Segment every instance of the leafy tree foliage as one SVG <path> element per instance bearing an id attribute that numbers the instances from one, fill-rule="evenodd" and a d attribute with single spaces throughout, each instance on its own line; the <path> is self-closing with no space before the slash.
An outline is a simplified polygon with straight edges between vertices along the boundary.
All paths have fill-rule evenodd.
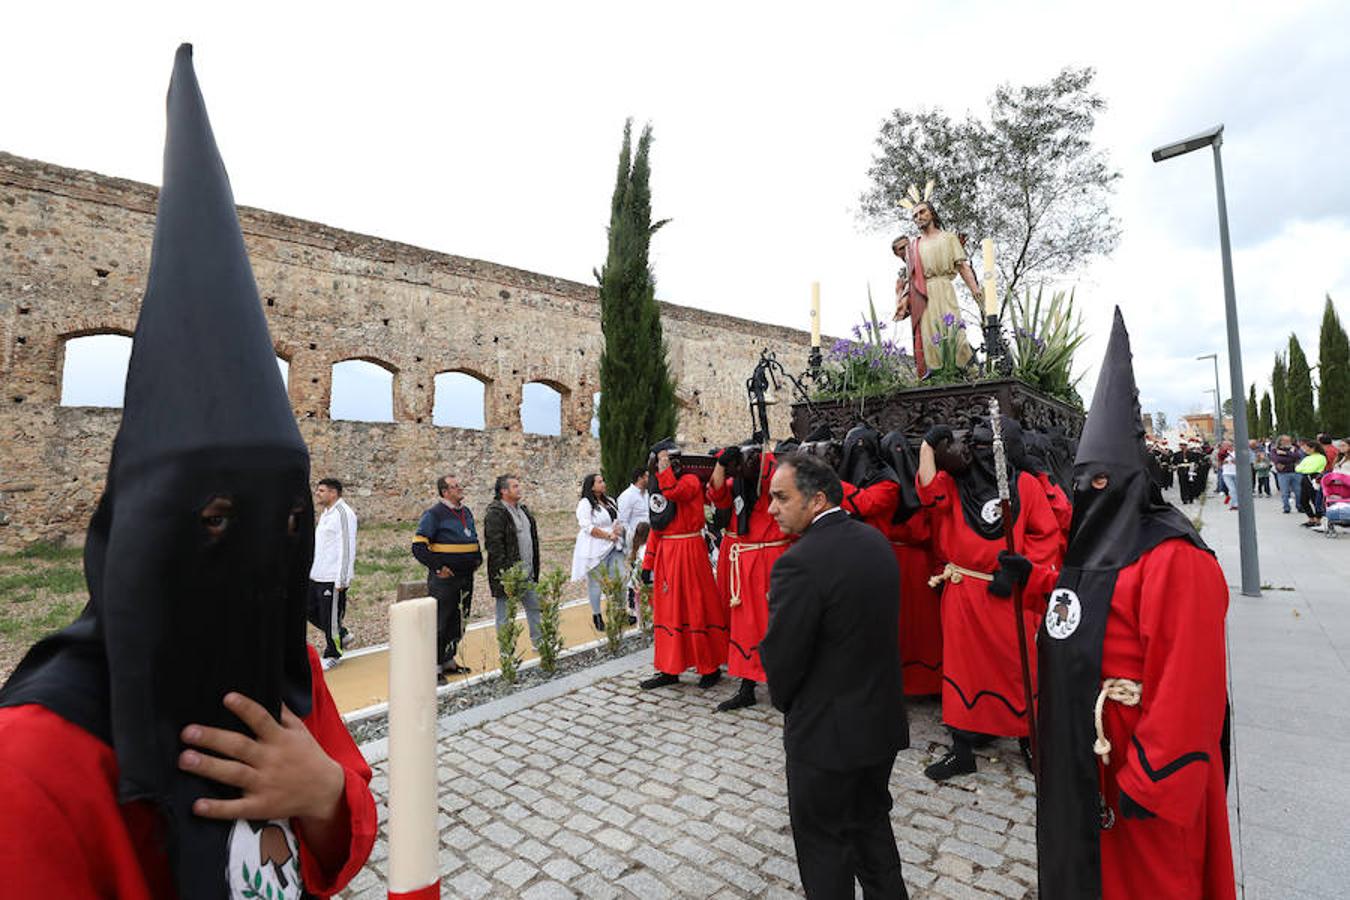
<path id="1" fill-rule="evenodd" d="M 651 238 L 668 220 L 652 222 L 649 154 L 652 141 L 651 125 L 644 126 L 634 151 L 631 138 L 632 120 L 626 121 L 611 208 L 607 260 L 597 277 L 600 286 L 601 322 L 605 343 L 600 362 L 600 396 L 599 411 L 602 473 L 614 494 L 625 485 L 632 468 L 645 462 L 650 445 L 675 433 L 677 407 L 648 254 Z"/>
<path id="2" fill-rule="evenodd" d="M 1321 326 L 1319 345 L 1319 420 L 1322 428 L 1336 437 L 1350 436 L 1350 338 L 1341 324 L 1332 301 L 1328 294 Z"/>
<path id="3" fill-rule="evenodd" d="M 1316 432 L 1316 420 L 1313 403 L 1313 394 L 1310 369 L 1304 352 L 1295 334 L 1291 334 L 1289 341 L 1287 385 L 1288 426 L 1284 429 L 1299 437 L 1310 437 Z"/>
<path id="4" fill-rule="evenodd" d="M 998 248 L 997 265 L 1004 298 L 1014 294 L 1022 283 L 1067 275 L 1094 256 L 1109 253 L 1119 241 L 1119 222 L 1111 213 L 1108 202 L 1120 175 L 1091 141 L 1097 115 L 1105 108 L 1105 100 L 1091 89 L 1095 73 L 1092 68 L 1066 68 L 1048 82 L 1018 87 L 1000 85 L 989 100 L 988 116 L 953 119 L 939 110 L 894 110 L 882 124 L 868 176 L 871 184 L 861 197 L 862 217 L 878 228 L 895 229 L 899 201 L 911 183 L 923 187 L 930 178 L 935 184 L 933 201 L 947 229 L 977 240 L 992 236 Z"/>
<path id="5" fill-rule="evenodd" d="M 1248 435 L 1255 438 L 1255 433 L 1259 428 L 1259 410 L 1254 383 L 1249 388 L 1249 393 L 1246 402 L 1245 411 L 1247 422 Z"/>

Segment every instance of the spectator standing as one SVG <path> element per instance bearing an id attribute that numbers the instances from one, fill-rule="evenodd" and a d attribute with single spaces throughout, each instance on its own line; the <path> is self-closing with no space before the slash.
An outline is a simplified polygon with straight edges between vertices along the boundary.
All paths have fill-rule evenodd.
<path id="1" fill-rule="evenodd" d="M 638 524 L 649 522 L 649 511 L 648 507 L 649 497 L 648 490 L 649 474 L 645 468 L 639 467 L 633 470 L 630 479 L 630 485 L 619 495 L 617 503 L 618 513 L 617 521 L 623 527 L 624 551 L 632 551 Z"/>
<path id="2" fill-rule="evenodd" d="M 1255 488 L 1260 496 L 1271 497 L 1270 474 L 1272 466 L 1268 453 L 1259 450 L 1254 457 L 1253 469 L 1256 483 Z"/>
<path id="3" fill-rule="evenodd" d="M 319 481 L 315 493 L 316 504 L 322 511 L 315 528 L 314 556 L 309 576 L 308 621 L 324 633 L 325 647 L 322 656 L 322 665 L 325 670 L 331 669 L 340 660 L 347 635 L 342 623 L 345 613 L 347 594 L 353 575 L 357 536 L 357 517 L 342 497 L 343 485 L 337 478 L 324 478 Z"/>
<path id="4" fill-rule="evenodd" d="M 642 569 L 645 552 L 651 530 L 649 521 L 642 521 L 637 524 L 634 534 L 629 542 L 631 548 L 627 555 L 628 579 L 628 596 L 629 624 L 637 624 L 638 601 L 637 594 L 642 584 Z"/>
<path id="5" fill-rule="evenodd" d="M 574 548 L 572 574 L 574 581 L 584 577 L 588 580 L 588 597 L 593 616 L 593 625 L 597 631 L 603 630 L 604 623 L 601 611 L 603 591 L 601 576 L 606 573 L 615 578 L 622 560 L 623 533 L 622 526 L 617 523 L 618 507 L 605 493 L 606 484 L 599 473 L 591 473 L 583 479 L 580 499 L 576 508 L 576 517 L 579 529 Z"/>
<path id="6" fill-rule="evenodd" d="M 1278 437 L 1275 447 L 1271 452 L 1271 459 L 1282 504 L 1282 512 L 1288 515 L 1291 511 L 1291 499 L 1296 503 L 1298 499 L 1298 490 L 1301 478 L 1296 469 L 1302 455 L 1294 445 L 1289 435 L 1283 434 Z"/>
<path id="7" fill-rule="evenodd" d="M 1239 507 L 1239 498 L 1237 490 L 1238 467 L 1237 462 L 1237 453 L 1231 444 L 1225 443 L 1218 452 L 1222 461 L 1220 468 L 1220 475 L 1226 496 L 1226 502 L 1230 511 L 1236 511 Z"/>
<path id="8" fill-rule="evenodd" d="M 1308 518 L 1302 527 L 1314 527 L 1320 524 L 1321 511 L 1320 477 L 1327 467 L 1327 458 L 1321 444 L 1313 439 L 1307 439 L 1301 443 L 1305 455 L 1295 468 L 1301 480 L 1299 488 L 1299 511 L 1304 513 Z"/>
<path id="9" fill-rule="evenodd" d="M 1334 440 L 1329 433 L 1323 433 L 1318 435 L 1318 441 L 1324 451 L 1327 461 L 1327 471 L 1332 470 L 1337 464 L 1339 456 L 1339 451 Z"/>
<path id="10" fill-rule="evenodd" d="M 779 459 L 770 484 L 772 502 L 769 510 L 783 533 L 801 536 L 774 564 L 770 579 L 768 629 L 759 646 L 773 704 L 783 713 L 789 815 L 803 889 L 808 898 L 853 898 L 855 878 L 867 898 L 907 898 L 889 812 L 892 802 L 888 783 L 898 750 L 910 746 L 898 642 L 900 575 L 889 541 L 874 528 L 849 517 L 840 507 L 844 489 L 831 467 L 812 457 L 789 455 Z"/>
<path id="11" fill-rule="evenodd" d="M 522 563 L 529 579 L 529 585 L 520 600 L 526 615 L 531 644 L 538 646 L 540 611 L 536 587 L 540 568 L 539 542 L 537 524 L 532 514 L 522 501 L 523 489 L 518 478 L 510 473 L 497 477 L 494 487 L 494 499 L 485 510 L 482 532 L 487 558 L 487 571 L 490 591 L 495 600 L 497 629 L 506 625 L 507 599 L 501 580 L 502 573 L 517 563 Z"/>
<path id="12" fill-rule="evenodd" d="M 474 573 L 482 562 L 482 555 L 472 512 L 463 503 L 464 489 L 453 475 L 443 475 L 435 483 L 440 500 L 422 514 L 412 545 L 413 556 L 428 569 L 427 584 L 428 594 L 437 600 L 437 662 L 442 684 L 446 675 L 467 673 L 471 670 L 455 661 L 455 657 L 471 607 Z"/>
<path id="13" fill-rule="evenodd" d="M 1350 526 L 1350 454 L 1350 440 L 1336 440 L 1337 462 L 1334 468 L 1323 475 L 1322 486 L 1328 530 L 1335 525 Z"/>

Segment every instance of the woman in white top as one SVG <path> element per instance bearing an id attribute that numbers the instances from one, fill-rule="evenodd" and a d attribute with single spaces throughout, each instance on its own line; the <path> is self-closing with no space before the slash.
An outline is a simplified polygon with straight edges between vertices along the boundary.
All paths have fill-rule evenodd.
<path id="1" fill-rule="evenodd" d="M 588 593 L 595 629 L 603 630 L 604 624 L 601 612 L 602 587 L 599 576 L 606 571 L 610 577 L 617 577 L 622 558 L 623 534 L 621 525 L 617 524 L 617 507 L 605 492 L 605 482 L 599 473 L 591 473 L 583 479 L 580 499 L 576 509 L 576 514 L 579 530 L 573 554 L 572 577 L 575 581 L 584 576 L 588 581 Z"/>

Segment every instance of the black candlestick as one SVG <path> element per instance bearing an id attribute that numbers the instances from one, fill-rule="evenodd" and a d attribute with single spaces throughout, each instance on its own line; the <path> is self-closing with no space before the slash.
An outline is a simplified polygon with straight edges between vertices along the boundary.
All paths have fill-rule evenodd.
<path id="1" fill-rule="evenodd" d="M 985 344 L 986 363 L 991 375 L 1009 376 L 1012 371 L 1012 362 L 1003 339 L 999 315 L 987 315 L 983 329 Z"/>
<path id="2" fill-rule="evenodd" d="M 819 345 L 813 345 L 808 356 L 808 370 L 810 377 L 814 380 L 818 379 L 822 363 L 822 354 Z"/>

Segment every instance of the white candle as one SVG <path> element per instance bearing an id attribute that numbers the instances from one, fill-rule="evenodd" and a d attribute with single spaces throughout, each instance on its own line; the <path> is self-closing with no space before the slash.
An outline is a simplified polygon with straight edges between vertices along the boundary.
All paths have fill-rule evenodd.
<path id="1" fill-rule="evenodd" d="M 389 838 L 388 883 L 390 894 L 420 891 L 439 882 L 437 811 L 438 801 L 436 757 L 436 600 L 430 596 L 396 603 L 390 607 L 389 650 L 389 709 L 388 716 Z"/>
<path id="2" fill-rule="evenodd" d="M 811 331 L 811 346 L 815 348 L 820 346 L 820 286 L 819 282 L 812 282 L 812 295 L 810 315 Z"/>
<path id="3" fill-rule="evenodd" d="M 992 239 L 986 238 L 982 242 L 984 269 L 984 287 L 985 311 L 987 316 L 997 316 L 999 312 L 999 302 L 996 294 L 994 260 L 994 244 Z"/>

